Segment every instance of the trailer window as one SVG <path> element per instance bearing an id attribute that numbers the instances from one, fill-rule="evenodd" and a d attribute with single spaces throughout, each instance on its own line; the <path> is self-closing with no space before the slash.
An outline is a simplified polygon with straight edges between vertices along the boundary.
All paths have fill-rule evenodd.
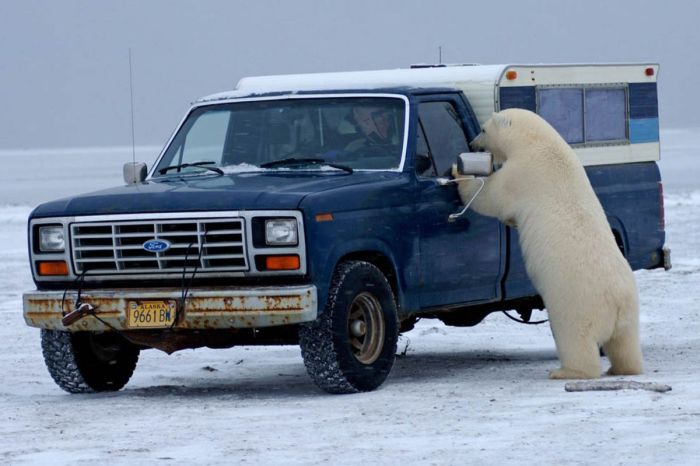
<path id="1" fill-rule="evenodd" d="M 579 144 L 584 142 L 583 121 L 583 90 L 575 88 L 553 88 L 549 89 L 541 89 L 539 93 L 539 114 L 553 126 L 568 143 L 573 144 Z"/>
<path id="2" fill-rule="evenodd" d="M 626 129 L 625 94 L 624 89 L 600 89 L 590 88 L 585 91 L 585 138 L 587 142 L 594 142 L 620 140 L 626 139 Z"/>
<path id="3" fill-rule="evenodd" d="M 551 124 L 569 144 L 581 145 L 607 143 L 624 142 L 628 141 L 627 130 L 627 115 L 626 90 L 622 87 L 551 87 L 553 88 L 538 88 L 538 114 Z"/>

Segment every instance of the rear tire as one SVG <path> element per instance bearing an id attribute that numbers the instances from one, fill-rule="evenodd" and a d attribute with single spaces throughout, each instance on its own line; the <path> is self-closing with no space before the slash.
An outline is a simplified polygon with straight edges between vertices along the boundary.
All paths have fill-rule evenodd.
<path id="1" fill-rule="evenodd" d="M 70 393 L 87 393 L 119 390 L 128 382 L 136 366 L 140 349 L 116 333 L 78 332 L 73 333 L 62 331 L 42 329 L 41 337 L 44 360 L 51 376 L 59 387 Z"/>
<path id="2" fill-rule="evenodd" d="M 374 390 L 382 384 L 392 368 L 395 358 L 399 324 L 393 292 L 385 277 L 377 267 L 367 262 L 359 261 L 348 261 L 339 265 L 334 274 L 325 310 L 315 321 L 302 325 L 299 332 L 301 351 L 307 371 L 315 383 L 323 390 L 330 393 L 352 393 Z"/>

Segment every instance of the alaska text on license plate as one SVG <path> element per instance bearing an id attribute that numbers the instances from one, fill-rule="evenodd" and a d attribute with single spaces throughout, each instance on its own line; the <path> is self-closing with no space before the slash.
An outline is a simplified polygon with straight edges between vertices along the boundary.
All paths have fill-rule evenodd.
<path id="1" fill-rule="evenodd" d="M 127 326 L 130 328 L 165 328 L 172 325 L 176 316 L 176 304 L 175 300 L 133 300 L 128 302 L 127 315 Z"/>

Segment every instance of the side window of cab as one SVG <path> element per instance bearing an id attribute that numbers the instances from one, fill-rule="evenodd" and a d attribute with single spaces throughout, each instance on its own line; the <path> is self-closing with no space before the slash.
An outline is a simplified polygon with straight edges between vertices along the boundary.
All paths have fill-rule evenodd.
<path id="1" fill-rule="evenodd" d="M 470 151 L 467 138 L 461 123 L 460 116 L 452 102 L 448 101 L 432 101 L 419 104 L 418 114 L 419 118 L 416 145 L 416 171 L 418 175 L 424 177 L 449 176 L 451 172 L 451 167 L 457 156 L 461 153 Z"/>

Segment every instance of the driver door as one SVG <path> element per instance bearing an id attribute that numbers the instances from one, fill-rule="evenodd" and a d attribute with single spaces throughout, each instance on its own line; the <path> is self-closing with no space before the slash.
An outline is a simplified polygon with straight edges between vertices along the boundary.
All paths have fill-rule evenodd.
<path id="1" fill-rule="evenodd" d="M 438 177 L 451 177 L 451 167 L 459 153 L 470 151 L 463 123 L 464 113 L 460 111 L 460 102 L 447 96 L 440 98 L 427 99 L 419 103 L 416 137 L 417 215 L 420 227 L 421 286 L 420 301 L 421 309 L 465 303 L 495 300 L 500 297 L 500 279 L 503 273 L 502 240 L 502 229 L 497 219 L 482 216 L 470 210 L 455 221 L 448 221 L 449 215 L 461 209 L 462 205 L 456 184 L 442 185 L 438 184 Z"/>

